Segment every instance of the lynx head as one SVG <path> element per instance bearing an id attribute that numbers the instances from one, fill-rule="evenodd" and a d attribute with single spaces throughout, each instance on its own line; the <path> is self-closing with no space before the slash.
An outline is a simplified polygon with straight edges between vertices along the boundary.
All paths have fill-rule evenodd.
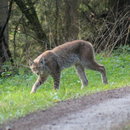
<path id="1" fill-rule="evenodd" d="M 29 65 L 33 73 L 38 74 L 36 75 L 40 75 L 46 73 L 45 61 L 46 60 L 42 59 L 38 61 L 37 60 L 31 61 L 30 59 L 29 64 Z"/>

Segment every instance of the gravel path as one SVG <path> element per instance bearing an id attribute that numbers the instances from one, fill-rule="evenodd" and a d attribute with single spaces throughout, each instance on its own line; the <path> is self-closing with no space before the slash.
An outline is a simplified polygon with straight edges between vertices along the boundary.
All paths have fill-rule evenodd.
<path id="1" fill-rule="evenodd" d="M 107 130 L 116 129 L 121 129 L 120 124 L 127 122 L 130 120 L 130 87 L 127 87 L 123 88 L 97 93 L 89 96 L 85 96 L 79 99 L 64 101 L 66 102 L 61 102 L 59 103 L 55 106 L 47 110 L 43 111 L 39 111 L 26 116 L 26 117 L 21 118 L 18 120 L 9 122 L 9 123 L 4 125 L 3 127 L 6 128 L 10 128 L 13 130 Z"/>
<path id="2" fill-rule="evenodd" d="M 32 130 L 39 130 L 37 129 L 44 130 L 42 129 L 49 130 L 105 130 L 109 129 L 114 126 L 118 126 L 121 123 L 125 121 L 130 120 L 130 95 L 129 95 L 122 98 L 114 99 L 110 99 L 112 100 L 102 102 L 97 105 L 93 105 L 93 106 L 89 108 L 85 108 L 85 109 L 72 114 L 65 116 L 67 117 L 60 118 L 57 120 L 45 126 L 46 125 L 43 125 L 39 127 L 34 127 L 34 129 Z"/>

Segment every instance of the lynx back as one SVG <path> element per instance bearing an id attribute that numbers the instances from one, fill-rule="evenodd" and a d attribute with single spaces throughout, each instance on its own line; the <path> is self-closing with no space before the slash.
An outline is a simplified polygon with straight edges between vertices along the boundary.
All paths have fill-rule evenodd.
<path id="1" fill-rule="evenodd" d="M 106 84 L 107 84 L 107 80 L 105 68 L 104 66 L 97 63 L 95 59 L 94 54 L 93 48 L 91 43 L 86 41 L 80 40 L 76 40 L 74 41 L 68 42 L 61 45 L 51 50 L 46 51 L 39 56 L 32 62 L 30 62 L 30 67 L 33 73 L 37 74 L 38 75 L 38 79 L 37 80 L 33 86 L 31 92 L 32 93 L 36 92 L 37 88 L 46 81 L 47 78 L 50 74 L 54 80 L 54 88 L 57 89 L 59 88 L 61 71 L 65 68 L 67 68 L 73 65 L 74 65 L 77 71 L 77 73 L 81 81 L 82 86 L 80 87 L 82 88 L 88 85 L 88 81 L 85 73 L 85 69 L 89 69 L 93 70 L 98 71 L 101 73 L 103 83 Z"/>

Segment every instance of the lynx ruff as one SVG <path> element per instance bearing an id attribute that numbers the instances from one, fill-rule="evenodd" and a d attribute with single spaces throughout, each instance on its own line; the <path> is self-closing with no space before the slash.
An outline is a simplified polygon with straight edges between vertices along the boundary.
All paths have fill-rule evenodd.
<path id="1" fill-rule="evenodd" d="M 49 75 L 51 75 L 54 80 L 54 88 L 57 89 L 59 88 L 61 71 L 65 68 L 67 68 L 73 65 L 74 65 L 77 71 L 77 73 L 80 79 L 82 84 L 81 88 L 88 85 L 88 81 L 86 76 L 85 73 L 85 69 L 89 69 L 93 70 L 98 71 L 101 73 L 103 83 L 106 84 L 107 84 L 107 80 L 106 73 L 104 66 L 99 64 L 95 61 L 93 48 L 90 42 L 81 40 L 76 40 L 74 41 L 68 42 L 54 48 L 54 49 L 46 51 L 37 57 L 34 61 L 30 61 L 30 63 L 29 64 L 32 71 L 34 73 L 38 75 L 38 79 L 37 80 L 34 84 L 32 88 L 31 93 L 34 93 L 40 85 L 44 83 Z"/>

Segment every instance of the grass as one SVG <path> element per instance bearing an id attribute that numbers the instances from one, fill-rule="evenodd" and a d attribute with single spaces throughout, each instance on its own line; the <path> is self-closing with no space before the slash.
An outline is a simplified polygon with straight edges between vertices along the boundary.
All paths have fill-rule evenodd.
<path id="1" fill-rule="evenodd" d="M 65 100 L 72 98 L 77 98 L 84 95 L 88 95 L 88 94 L 106 90 L 117 88 L 130 85 L 130 55 L 125 53 L 118 55 L 113 55 L 109 57 L 103 57 L 102 55 L 98 55 L 96 58 L 98 62 L 104 65 L 105 65 L 107 72 L 107 76 L 110 84 L 106 85 L 102 84 L 100 74 L 97 72 L 89 70 L 85 70 L 89 81 L 89 85 L 83 89 L 81 91 L 80 86 L 81 86 L 80 81 L 73 67 L 71 68 L 66 69 L 62 72 L 61 81 L 61 88 L 57 91 L 53 89 L 53 81 L 51 77 L 48 79 L 46 83 L 39 88 L 36 94 L 34 94 L 30 95 L 30 91 L 32 86 L 36 79 L 36 76 L 32 74 L 33 73 L 28 74 L 22 70 L 21 70 L 19 75 L 17 75 L 7 78 L 1 78 L 0 81 L 0 123 L 2 123 L 7 120 L 9 119 L 16 118 L 26 115 L 28 113 L 35 111 L 39 109 L 45 109 L 53 105 L 57 102 Z"/>

